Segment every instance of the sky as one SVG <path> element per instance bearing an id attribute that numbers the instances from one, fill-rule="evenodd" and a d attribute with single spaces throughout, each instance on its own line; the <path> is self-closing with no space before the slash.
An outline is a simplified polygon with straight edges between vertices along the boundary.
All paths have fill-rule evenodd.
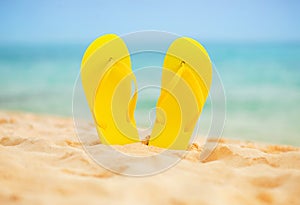
<path id="1" fill-rule="evenodd" d="M 178 34 L 211 41 L 300 41 L 300 1 L 294 0 L 232 0 L 188 1 L 190 0 L 171 1 L 167 0 L 157 1 L 136 0 L 112 1 L 108 0 L 104 1 L 96 0 L 89 1 L 63 0 L 40 1 L 38 0 L 0 0 L 0 43 L 41 42 L 81 42 L 90 41 L 101 35 L 108 33 L 115 33 L 120 35 L 136 31 L 145 30 L 155 30 L 166 31 Z"/>

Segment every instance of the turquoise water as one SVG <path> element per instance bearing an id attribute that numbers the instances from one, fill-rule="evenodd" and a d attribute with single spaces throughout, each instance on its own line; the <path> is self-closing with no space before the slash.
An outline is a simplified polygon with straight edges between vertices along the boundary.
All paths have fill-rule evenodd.
<path id="1" fill-rule="evenodd" d="M 223 81 L 227 100 L 227 116 L 223 136 L 241 139 L 256 140 L 285 144 L 300 145 L 300 128 L 299 123 L 300 117 L 300 44 L 285 43 L 242 43 L 238 44 L 222 43 L 206 43 L 205 45 Z M 67 116 L 72 116 L 72 95 L 74 83 L 78 74 L 81 58 L 87 45 L 58 45 L 28 45 L 0 46 L 0 110 L 16 110 Z M 155 104 L 159 92 L 150 90 L 139 97 L 137 114 L 138 122 L 145 121 L 145 115 Z M 133 65 L 135 69 L 141 66 L 147 66 L 154 62 L 157 66 L 163 62 L 163 55 L 151 56 L 141 56 L 135 55 L 133 59 Z M 209 112 L 210 105 L 208 102 L 201 117 L 203 130 L 206 130 L 210 123 Z M 147 79 L 159 77 L 147 75 Z"/>

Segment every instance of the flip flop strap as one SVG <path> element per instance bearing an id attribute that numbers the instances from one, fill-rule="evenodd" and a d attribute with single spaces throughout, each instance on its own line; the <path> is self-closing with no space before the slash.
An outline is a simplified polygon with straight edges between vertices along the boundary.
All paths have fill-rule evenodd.
<path id="1" fill-rule="evenodd" d="M 128 76 L 125 77 L 128 77 L 134 85 L 134 92 L 133 96 L 129 102 L 128 104 L 128 108 L 127 113 L 128 113 L 126 117 L 127 122 L 130 122 L 135 124 L 134 116 L 134 112 L 137 101 L 137 83 L 136 79 L 134 75 L 130 73 L 129 76 L 128 74 L 128 73 L 133 71 L 129 70 L 118 70 L 120 71 L 120 75 L 128 75 Z M 106 65 L 111 67 L 106 71 L 104 75 L 101 79 L 99 83 L 98 88 L 102 86 L 109 80 L 108 77 L 113 69 L 118 69 L 118 65 L 116 64 L 122 64 L 124 68 L 128 68 L 128 66 L 122 62 L 120 61 L 115 63 L 115 65 L 109 63 L 113 60 L 112 59 L 111 57 Z M 101 120 L 101 118 L 99 119 L 97 119 L 93 112 L 92 112 L 94 116 L 93 116 L 97 125 L 101 128 L 105 129 L 107 127 L 107 123 Z M 96 97 L 96 93 L 98 89 L 96 89 L 95 94 L 94 101 Z"/>
<path id="2" fill-rule="evenodd" d="M 180 66 L 174 77 L 171 80 L 168 85 L 168 89 L 167 91 L 172 91 L 178 83 L 181 78 L 182 80 L 182 76 L 184 73 L 188 73 L 190 75 L 191 79 L 196 85 L 197 89 L 193 89 L 193 91 L 197 100 L 198 109 L 201 109 L 202 106 L 203 94 L 201 91 L 201 86 L 195 76 L 186 66 L 184 61 L 182 61 Z M 166 98 L 167 95 L 165 90 L 163 90 L 162 94 L 158 103 L 159 104 L 163 102 Z"/>

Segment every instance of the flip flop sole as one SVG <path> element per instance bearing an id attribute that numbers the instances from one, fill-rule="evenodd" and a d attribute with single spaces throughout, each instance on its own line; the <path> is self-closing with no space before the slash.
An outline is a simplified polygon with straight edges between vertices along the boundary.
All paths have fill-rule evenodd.
<path id="1" fill-rule="evenodd" d="M 121 38 L 114 34 L 107 34 L 96 39 L 87 49 L 82 59 L 81 72 L 82 85 L 84 90 L 89 107 L 93 115 L 96 126 L 100 139 L 103 144 L 117 144 L 121 145 L 139 141 L 139 138 L 133 113 L 135 108 L 137 97 L 137 92 L 132 97 L 132 85 L 136 82 L 135 77 L 131 69 L 131 65 L 130 56 L 126 45 Z"/>
<path id="2" fill-rule="evenodd" d="M 152 133 L 150 137 L 149 145 L 151 145 L 165 148 L 182 150 L 187 148 L 195 126 L 207 98 L 212 79 L 212 64 L 206 51 L 202 45 L 193 39 L 187 38 L 178 38 L 170 46 L 165 57 L 162 75 L 162 84 L 161 93 L 157 105 L 157 112 L 156 121 L 153 127 Z"/>

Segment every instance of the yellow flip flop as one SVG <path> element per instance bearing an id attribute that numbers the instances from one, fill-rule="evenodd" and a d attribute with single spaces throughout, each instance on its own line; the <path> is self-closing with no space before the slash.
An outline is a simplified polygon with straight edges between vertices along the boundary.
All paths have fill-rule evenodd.
<path id="1" fill-rule="evenodd" d="M 165 57 L 164 62 L 162 76 L 161 93 L 157 103 L 156 118 L 150 138 L 149 145 L 171 149 L 182 150 L 186 149 L 192 135 L 195 126 L 207 98 L 212 80 L 212 65 L 209 57 L 206 51 L 202 45 L 196 41 L 190 38 L 183 37 L 175 40 L 170 46 Z"/>
<path id="2" fill-rule="evenodd" d="M 140 141 L 134 117 L 134 112 L 137 99 L 136 80 L 131 68 L 130 56 L 125 43 L 121 38 L 114 34 L 108 34 L 98 38 L 90 44 L 83 57 L 81 67 L 81 78 L 83 87 L 90 110 L 92 112 L 101 143 L 106 144 L 117 144 L 121 145 Z M 136 87 L 132 96 L 132 85 Z"/>

